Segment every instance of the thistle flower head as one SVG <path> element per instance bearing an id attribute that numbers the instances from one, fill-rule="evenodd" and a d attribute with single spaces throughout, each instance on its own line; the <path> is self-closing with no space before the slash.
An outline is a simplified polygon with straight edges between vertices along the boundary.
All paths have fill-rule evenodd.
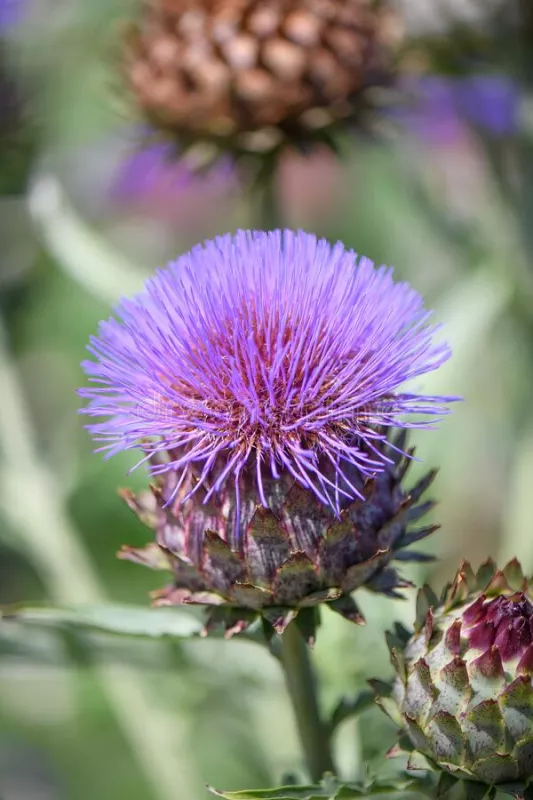
<path id="1" fill-rule="evenodd" d="M 388 460 L 382 447 L 388 427 L 432 426 L 435 416 L 445 413 L 445 398 L 421 395 L 399 390 L 404 382 L 437 368 L 450 355 L 446 345 L 434 342 L 435 327 L 430 324 L 420 296 L 406 283 L 394 283 L 391 271 L 345 249 L 304 232 L 237 232 L 196 247 L 150 279 L 140 295 L 117 306 L 117 317 L 104 322 L 88 348 L 96 360 L 82 364 L 93 386 L 79 392 L 90 401 L 84 413 L 108 419 L 88 426 L 107 454 L 142 446 L 148 456 L 163 451 L 169 456 L 152 468 L 155 473 L 171 470 L 180 474 L 174 496 L 178 493 L 191 464 L 198 475 L 188 496 L 205 487 L 204 503 L 232 480 L 238 496 L 241 476 L 254 481 L 260 502 L 267 507 L 265 476 L 276 480 L 285 472 L 339 514 L 345 502 L 361 496 L 358 480 L 382 472 Z"/>
<path id="2" fill-rule="evenodd" d="M 108 453 L 141 446 L 156 479 L 149 493 L 123 493 L 128 504 L 155 533 L 155 542 L 143 549 L 123 548 L 122 557 L 173 573 L 173 582 L 154 596 L 157 604 L 197 603 L 211 607 L 207 628 L 223 623 L 229 636 L 247 627 L 258 615 L 279 633 L 295 617 L 310 641 L 315 637 L 318 604 L 324 603 L 354 622 L 362 617 L 350 594 L 361 585 L 394 597 L 405 582 L 389 564 L 395 559 L 421 561 L 428 556 L 403 550 L 435 530 L 432 526 L 410 531 L 410 525 L 432 507 L 432 502 L 417 503 L 434 476 L 432 472 L 408 491 L 401 486 L 413 451 L 405 452 L 405 432 L 389 437 L 390 429 L 429 424 L 445 409 L 445 399 L 400 391 L 403 382 L 436 368 L 448 355 L 447 347 L 433 342 L 434 331 L 419 295 L 406 284 L 392 282 L 392 271 L 306 233 L 275 232 L 238 232 L 197 247 L 151 279 L 142 294 L 119 305 L 117 317 L 104 323 L 89 347 L 96 359 L 83 365 L 95 386 L 81 391 L 90 401 L 85 413 L 108 418 L 89 427 Z"/>

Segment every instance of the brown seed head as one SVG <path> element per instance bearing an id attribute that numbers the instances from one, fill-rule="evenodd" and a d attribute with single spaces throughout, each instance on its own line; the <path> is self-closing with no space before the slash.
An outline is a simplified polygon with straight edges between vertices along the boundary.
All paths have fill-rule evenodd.
<path id="1" fill-rule="evenodd" d="M 126 44 L 126 76 L 137 105 L 153 124 L 186 143 L 209 139 L 235 151 L 255 149 L 271 150 L 284 140 L 299 145 L 311 140 L 317 127 L 325 128 L 361 109 L 364 90 L 383 82 L 389 72 L 391 45 L 396 39 L 390 13 L 378 12 L 372 0 L 146 0 L 140 19 L 132 28 Z"/>

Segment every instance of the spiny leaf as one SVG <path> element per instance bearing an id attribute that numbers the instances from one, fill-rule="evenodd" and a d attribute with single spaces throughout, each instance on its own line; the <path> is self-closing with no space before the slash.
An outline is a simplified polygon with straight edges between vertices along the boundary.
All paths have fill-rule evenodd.
<path id="1" fill-rule="evenodd" d="M 320 785 L 310 786 L 295 786 L 291 785 L 272 789 L 227 792 L 214 789 L 209 787 L 212 793 L 227 800 L 315 800 L 315 798 L 327 798 L 327 800 L 362 800 L 373 797 L 387 797 L 391 800 L 395 797 L 399 799 L 405 796 L 405 792 L 413 791 L 426 795 L 428 787 L 421 781 L 416 780 L 362 783 L 341 783 L 331 776 L 327 776 Z"/>
<path id="2" fill-rule="evenodd" d="M 286 786 L 284 787 L 260 790 L 247 790 L 232 792 L 221 791 L 210 787 L 208 788 L 214 795 L 231 800 L 313 800 L 318 797 L 325 798 L 331 797 L 331 791 L 319 786 Z"/>

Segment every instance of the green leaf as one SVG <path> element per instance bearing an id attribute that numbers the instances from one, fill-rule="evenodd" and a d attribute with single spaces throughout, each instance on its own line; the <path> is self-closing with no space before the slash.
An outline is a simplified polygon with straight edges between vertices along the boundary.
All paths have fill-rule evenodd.
<path id="1" fill-rule="evenodd" d="M 391 800 L 417 796 L 426 795 L 426 784 L 422 781 L 415 779 L 385 782 L 357 783 L 341 783 L 331 776 L 326 776 L 319 785 L 309 786 L 295 786 L 291 785 L 277 788 L 258 790 L 249 790 L 233 792 L 226 792 L 210 788 L 212 793 L 227 800 L 315 800 L 315 798 L 327 798 L 327 800 L 362 800 L 373 797 L 387 797 Z"/>
<path id="2" fill-rule="evenodd" d="M 69 202 L 62 186 L 56 178 L 49 174 L 36 181 L 30 193 L 29 200 L 30 213 L 50 253 L 54 256 L 55 262 L 62 269 L 75 281 L 94 296 L 107 302 L 115 303 L 119 297 L 134 294 L 141 289 L 147 276 L 142 268 L 122 256 L 119 251 L 112 248 L 77 213 Z"/>
<path id="3" fill-rule="evenodd" d="M 311 800 L 318 797 L 325 798 L 329 798 L 333 796 L 330 787 L 318 786 L 289 786 L 284 787 L 260 790 L 248 790 L 232 792 L 228 792 L 220 791 L 210 787 L 210 791 L 214 794 L 227 800 Z"/>
<path id="4" fill-rule="evenodd" d="M 523 784 L 515 783 L 508 784 L 502 784 L 498 786 L 498 790 L 503 796 L 512 797 L 516 800 L 526 800 L 531 794 L 532 790 L 528 790 L 526 788 Z M 528 795 L 528 791 L 530 792 L 530 795 Z"/>
<path id="5" fill-rule="evenodd" d="M 447 773 L 441 773 L 437 788 L 437 798 L 445 798 L 449 792 L 454 790 L 458 783 L 454 777 Z"/>
<path id="6" fill-rule="evenodd" d="M 401 728 L 404 722 L 396 701 L 391 697 L 376 697 L 375 701 L 377 704 L 398 727 Z"/>
<path id="7" fill-rule="evenodd" d="M 120 635 L 152 638 L 166 636 L 177 638 L 188 638 L 201 635 L 203 627 L 202 618 L 188 609 L 178 608 L 152 608 L 141 606 L 112 604 L 94 606 L 68 606 L 56 607 L 34 606 L 12 606 L 0 610 L 0 625 L 9 624 L 9 620 L 44 627 L 72 627 L 109 632 Z"/>
<path id="8" fill-rule="evenodd" d="M 181 639 L 188 639 L 201 635 L 204 627 L 202 616 L 187 608 L 151 608 L 142 606 L 111 604 L 92 606 L 10 606 L 0 609 L 0 632 L 12 622 L 41 628 L 70 629 L 91 632 L 97 631 L 130 637 L 151 638 L 167 637 Z"/>
<path id="9" fill-rule="evenodd" d="M 465 781 L 463 786 L 464 790 L 464 800 L 485 800 L 487 797 L 490 790 L 486 785 L 480 783 L 469 781 Z"/>
<path id="10" fill-rule="evenodd" d="M 55 629 L 63 632 L 71 630 L 77 633 L 104 633 L 124 637 L 147 639 L 189 639 L 206 636 L 206 622 L 204 614 L 197 609 L 189 607 L 167 607 L 153 608 L 142 606 L 115 604 L 111 603 L 101 605 L 52 607 L 35 605 L 29 606 L 19 605 L 0 608 L 0 640 L 12 622 L 42 629 Z M 248 641 L 265 644 L 265 638 L 259 624 L 253 624 L 240 636 Z M 222 638 L 225 633 L 222 628 L 208 635 Z"/>

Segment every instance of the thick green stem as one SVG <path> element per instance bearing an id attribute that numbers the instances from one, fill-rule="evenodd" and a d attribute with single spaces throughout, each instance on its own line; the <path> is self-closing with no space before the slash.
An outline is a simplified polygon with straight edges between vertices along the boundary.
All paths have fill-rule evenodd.
<path id="1" fill-rule="evenodd" d="M 294 711 L 302 747 L 310 776 L 313 781 L 318 782 L 325 772 L 335 772 L 330 749 L 329 732 L 320 715 L 318 705 L 315 676 L 310 662 L 308 647 L 296 624 L 292 622 L 281 636 L 281 658 L 288 690 Z"/>

